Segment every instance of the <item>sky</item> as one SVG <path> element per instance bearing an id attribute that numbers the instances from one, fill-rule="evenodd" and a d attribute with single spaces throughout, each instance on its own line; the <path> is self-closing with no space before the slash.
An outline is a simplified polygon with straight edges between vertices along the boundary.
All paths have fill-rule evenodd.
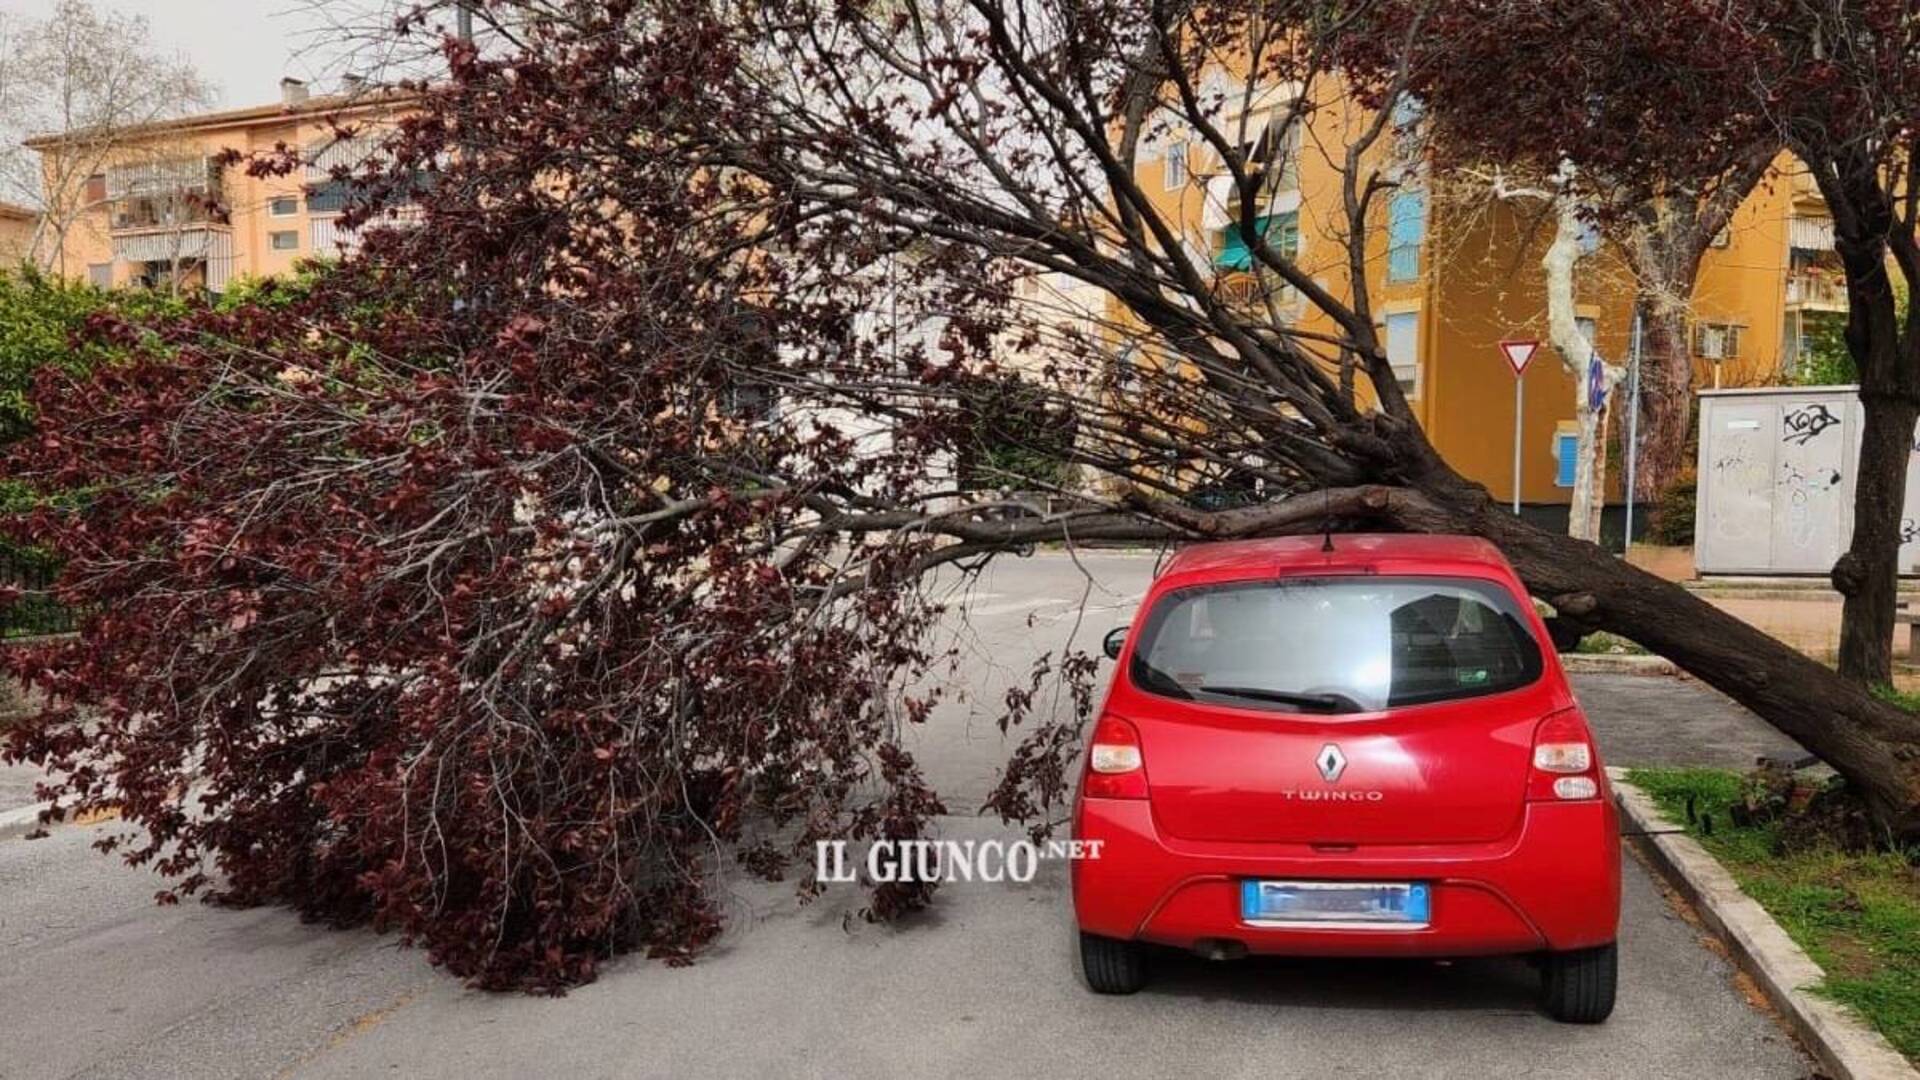
<path id="1" fill-rule="evenodd" d="M 279 80 L 286 75 L 307 80 L 320 92 L 333 91 L 342 72 L 375 65 L 365 54 L 342 44 L 341 27 L 367 26 L 369 14 L 382 6 L 382 0 L 90 0 L 94 7 L 147 18 L 155 48 L 184 54 L 219 91 L 216 108 L 237 108 L 271 102 L 279 97 Z M 36 19 L 44 18 L 53 8 L 56 0 L 0 0 L 0 12 Z"/>

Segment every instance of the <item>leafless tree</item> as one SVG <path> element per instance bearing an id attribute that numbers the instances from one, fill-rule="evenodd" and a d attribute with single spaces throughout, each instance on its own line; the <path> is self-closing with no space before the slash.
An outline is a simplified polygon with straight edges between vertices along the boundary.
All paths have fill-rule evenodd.
<path id="1" fill-rule="evenodd" d="M 0 124 L 5 124 L 6 148 L 0 151 L 0 184 L 9 199 L 42 211 L 34 248 L 36 261 L 65 275 L 69 234 L 98 206 L 100 192 L 87 182 L 139 146 L 138 129 L 206 107 L 212 100 L 211 88 L 184 58 L 161 53 L 153 46 L 151 29 L 144 18 L 97 9 L 86 0 L 61 0 L 44 19 L 0 25 L 0 33 L 11 33 L 5 59 L 0 61 Z M 60 134 L 57 147 L 39 155 L 18 144 L 24 136 Z"/>

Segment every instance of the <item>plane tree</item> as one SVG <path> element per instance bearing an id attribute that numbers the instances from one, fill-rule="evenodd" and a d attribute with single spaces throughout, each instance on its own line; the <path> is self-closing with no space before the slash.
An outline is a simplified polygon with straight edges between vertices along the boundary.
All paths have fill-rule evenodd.
<path id="1" fill-rule="evenodd" d="M 1833 568 L 1831 580 L 1844 599 L 1838 667 L 1845 676 L 1870 685 L 1890 680 L 1899 550 L 1911 530 L 1903 512 L 1915 421 L 1920 418 L 1920 320 L 1899 301 L 1920 279 L 1920 191 L 1910 182 L 1920 123 L 1920 16 L 1903 0 L 1763 0 L 1717 5 L 1620 0 L 1570 5 L 1468 2 L 1432 14 L 1419 4 L 1381 9 L 1384 26 L 1424 18 L 1427 45 L 1450 62 L 1428 65 L 1421 88 L 1455 152 L 1478 158 L 1576 163 L 1595 182 L 1600 215 L 1619 227 L 1641 283 L 1648 330 L 1647 477 L 1671 477 L 1684 451 L 1691 370 L 1683 304 L 1707 246 L 1781 148 L 1804 165 L 1832 217 L 1836 250 L 1847 280 L 1846 347 L 1858 372 L 1863 416 L 1850 546 Z"/>
<path id="2" fill-rule="evenodd" d="M 84 379 L 43 374 L 36 432 L 9 453 L 6 470 L 45 491 L 85 492 L 10 519 L 6 528 L 69 559 L 58 592 L 86 614 L 80 636 L 8 658 L 51 702 L 10 732 L 9 754 L 52 764 L 63 806 L 122 805 L 132 858 L 240 900 L 286 903 L 328 920 L 393 926 L 481 985 L 554 989 L 590 978 L 604 956 L 633 948 L 685 960 L 717 931 L 719 857 L 812 891 L 813 839 L 926 836 L 941 810 L 901 732 L 929 717 L 935 583 L 1035 541 L 1172 543 L 1334 529 L 1452 531 L 1489 537 L 1562 618 L 1631 636 L 1752 709 L 1840 770 L 1891 836 L 1920 836 L 1920 722 L 1751 626 L 1585 542 L 1527 525 L 1443 460 L 1422 432 L 1383 346 L 1365 279 L 1384 196 L 1409 178 L 1389 120 L 1419 56 L 1363 70 L 1353 57 L 1363 9 L 1314 1 L 1187 5 L 1158 0 L 895 0 L 885 3 L 528 1 L 487 5 L 479 45 L 447 43 L 450 72 L 355 183 L 362 250 L 328 273 L 232 309 L 97 330 L 135 344 L 137 355 Z M 1231 89 L 1209 75 L 1228 63 L 1293 92 L 1276 117 L 1282 128 L 1361 84 L 1379 106 L 1323 145 L 1339 181 L 1332 235 L 1299 249 L 1268 235 L 1269 148 L 1242 140 Z M 1062 796 L 1088 703 L 1089 661 L 1054 660 L 1081 692 L 1065 717 L 1028 716 L 1035 694 L 1010 696 L 1008 717 L 1032 723 L 991 801 L 1004 815 L 1043 824 Z M 956 482 L 968 449 L 1020 440 L 1089 480 L 1049 501 Z M 1177 136 L 1215 171 L 1225 217 L 1204 232 L 1169 206 L 1157 149 Z M 1257 290 L 1230 290 L 1212 271 L 1210 241 L 1242 245 Z M 927 884 L 877 882 L 867 910 L 884 918 L 928 902 Z M 1038 420 L 979 427 L 1007 399 Z M 1195 494 L 1225 488 L 1257 495 L 1228 509 Z"/>
<path id="3" fill-rule="evenodd" d="M 1703 258 L 1785 149 L 1785 138 L 1770 125 L 1730 125 L 1750 107 L 1734 72 L 1754 62 L 1748 44 L 1723 54 L 1722 11 L 1689 4 L 1626 0 L 1568 5 L 1470 0 L 1436 11 L 1417 1 L 1376 5 L 1378 64 L 1392 66 L 1398 35 L 1416 18 L 1425 28 L 1414 46 L 1431 57 L 1413 68 L 1410 86 L 1423 102 L 1436 157 L 1450 170 L 1490 167 L 1556 178 L 1555 190 L 1578 205 L 1586 226 L 1609 242 L 1629 271 L 1642 333 L 1640 446 L 1635 499 L 1654 500 L 1686 469 L 1695 371 L 1689 331 L 1695 286 Z"/>

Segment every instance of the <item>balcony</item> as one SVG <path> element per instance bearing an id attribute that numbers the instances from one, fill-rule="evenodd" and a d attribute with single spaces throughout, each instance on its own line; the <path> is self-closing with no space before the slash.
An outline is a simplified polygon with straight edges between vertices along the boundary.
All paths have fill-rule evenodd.
<path id="1" fill-rule="evenodd" d="M 223 194 L 219 167 L 209 158 L 194 157 L 123 164 L 109 169 L 106 178 L 106 194 L 109 210 L 110 231 L 115 234 L 205 228 L 212 224 Z"/>
<path id="2" fill-rule="evenodd" d="M 1269 273 L 1234 272 L 1221 275 L 1217 283 L 1217 296 L 1230 307 L 1262 315 L 1266 313 L 1269 300 L 1283 308 L 1300 300 L 1298 290 Z"/>
<path id="3" fill-rule="evenodd" d="M 1794 169 L 1789 175 L 1788 193 L 1791 202 L 1794 206 L 1808 209 L 1818 213 L 1825 213 L 1825 200 L 1816 180 L 1812 174 L 1802 167 Z"/>
<path id="4" fill-rule="evenodd" d="M 1834 223 L 1830 217 L 1801 215 L 1794 215 L 1788 219 L 1790 249 L 1816 257 L 1821 253 L 1835 251 Z"/>
<path id="5" fill-rule="evenodd" d="M 1848 309 L 1848 299 L 1844 277 L 1836 273 L 1812 273 L 1804 272 L 1791 272 L 1787 280 L 1786 303 L 1789 308 L 1822 311 L 1844 311 Z"/>
<path id="6" fill-rule="evenodd" d="M 110 232 L 115 233 L 170 230 L 206 226 L 215 222 L 211 199 L 200 193 L 180 192 L 161 197 L 139 197 L 110 202 Z"/>
<path id="7" fill-rule="evenodd" d="M 1257 217 L 1254 222 L 1254 231 L 1272 251 L 1284 258 L 1296 258 L 1299 248 L 1299 231 L 1297 210 Z M 1249 271 L 1256 260 L 1253 251 L 1247 246 L 1243 230 L 1236 225 L 1228 224 L 1218 229 L 1213 264 L 1217 271 Z"/>

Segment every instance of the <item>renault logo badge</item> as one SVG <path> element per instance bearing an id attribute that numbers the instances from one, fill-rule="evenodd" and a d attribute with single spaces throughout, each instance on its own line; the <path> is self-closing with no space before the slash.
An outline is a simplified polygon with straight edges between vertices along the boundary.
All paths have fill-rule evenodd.
<path id="1" fill-rule="evenodd" d="M 1323 779 L 1329 783 L 1337 782 L 1346 767 L 1347 761 L 1343 753 L 1336 744 L 1328 743 L 1321 749 L 1315 759 L 1316 766 Z"/>

